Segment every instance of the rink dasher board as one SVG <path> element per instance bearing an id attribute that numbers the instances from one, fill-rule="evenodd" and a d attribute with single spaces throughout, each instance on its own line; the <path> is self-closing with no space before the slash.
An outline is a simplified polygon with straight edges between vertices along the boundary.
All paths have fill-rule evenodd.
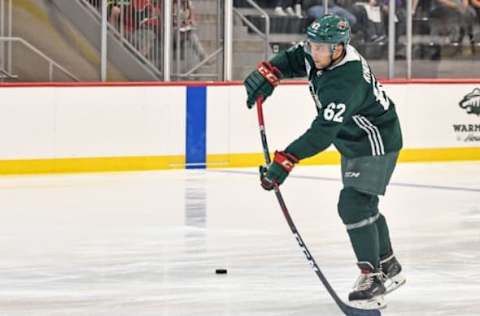
<path id="1" fill-rule="evenodd" d="M 246 95 L 244 87 L 239 83 L 197 83 L 182 83 L 54 84 L 0 84 L 0 133 L 10 136 L 0 138 L 0 174 L 121 171 L 176 169 L 187 168 L 219 168 L 256 166 L 263 161 L 254 111 L 247 110 L 245 103 Z M 429 81 L 384 81 L 385 89 L 396 105 L 403 131 L 404 149 L 399 161 L 435 161 L 480 160 L 480 81 L 468 80 L 447 81 L 443 80 Z M 305 82 L 290 82 L 279 86 L 265 104 L 265 113 L 272 150 L 285 147 L 307 129 L 317 113 Z M 303 165 L 335 164 L 339 162 L 339 154 L 331 147 L 325 153 L 303 161 Z"/>

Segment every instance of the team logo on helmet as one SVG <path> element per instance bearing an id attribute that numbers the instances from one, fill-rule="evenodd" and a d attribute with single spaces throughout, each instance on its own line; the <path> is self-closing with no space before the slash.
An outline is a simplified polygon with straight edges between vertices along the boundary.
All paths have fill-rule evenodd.
<path id="1" fill-rule="evenodd" d="M 348 27 L 348 23 L 345 21 L 340 21 L 339 23 L 338 21 L 337 28 L 340 30 L 346 30 Z"/>

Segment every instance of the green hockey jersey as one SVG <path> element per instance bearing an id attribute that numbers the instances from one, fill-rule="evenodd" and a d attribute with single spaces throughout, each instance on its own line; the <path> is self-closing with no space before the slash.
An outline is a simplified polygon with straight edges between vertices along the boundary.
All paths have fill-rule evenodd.
<path id="1" fill-rule="evenodd" d="M 281 71 L 284 78 L 307 77 L 309 81 L 309 88 L 317 108 L 318 114 L 307 131 L 287 147 L 286 151 L 301 159 L 315 155 L 333 144 L 343 156 L 350 158 L 383 155 L 390 152 L 399 151 L 402 147 L 402 134 L 394 103 L 386 94 L 382 86 L 376 79 L 365 59 L 350 44 L 346 48 L 346 54 L 340 62 L 322 71 L 316 70 L 312 57 L 304 52 L 303 42 L 285 51 L 281 52 L 272 58 L 271 63 Z"/>

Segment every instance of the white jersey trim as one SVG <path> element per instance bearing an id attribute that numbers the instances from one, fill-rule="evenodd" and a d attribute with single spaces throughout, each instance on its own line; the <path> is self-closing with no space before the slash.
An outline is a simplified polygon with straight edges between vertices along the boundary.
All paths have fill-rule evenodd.
<path id="1" fill-rule="evenodd" d="M 346 53 L 344 57 L 339 63 L 332 66 L 327 69 L 331 70 L 341 66 L 349 62 L 356 61 L 361 61 L 361 59 L 360 55 L 356 49 L 352 46 L 351 45 L 347 45 L 345 49 L 346 51 Z"/>
<path id="2" fill-rule="evenodd" d="M 366 118 L 362 116 L 358 116 L 371 128 L 374 129 L 375 133 L 375 134 L 377 137 L 380 151 L 379 154 L 381 155 L 385 155 L 385 151 L 384 146 L 383 139 L 379 130 L 378 127 L 373 124 Z"/>
<path id="3" fill-rule="evenodd" d="M 373 124 L 366 118 L 360 115 L 356 115 L 352 117 L 352 118 L 359 128 L 360 128 L 366 132 L 371 146 L 372 155 L 375 156 L 380 155 L 384 155 L 385 153 L 383 141 L 378 127 Z"/>

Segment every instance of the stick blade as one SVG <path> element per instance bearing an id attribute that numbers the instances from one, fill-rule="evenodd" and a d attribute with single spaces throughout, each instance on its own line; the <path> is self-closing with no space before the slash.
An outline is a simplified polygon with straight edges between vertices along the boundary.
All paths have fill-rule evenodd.
<path id="1" fill-rule="evenodd" d="M 381 312 L 377 309 L 371 309 L 371 310 L 355 308 L 356 307 L 349 306 L 345 304 L 346 305 L 341 306 L 342 311 L 348 316 L 381 316 Z"/>

